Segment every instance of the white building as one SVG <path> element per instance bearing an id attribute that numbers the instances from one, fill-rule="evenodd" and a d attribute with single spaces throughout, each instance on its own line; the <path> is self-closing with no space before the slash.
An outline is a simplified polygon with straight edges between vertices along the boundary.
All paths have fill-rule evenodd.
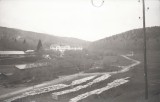
<path id="1" fill-rule="evenodd" d="M 63 46 L 57 45 L 51 45 L 50 48 L 52 50 L 63 52 L 67 50 L 75 50 L 73 51 L 79 50 L 83 50 L 83 48 L 81 47 L 71 47 L 68 45 L 61 45 Z"/>

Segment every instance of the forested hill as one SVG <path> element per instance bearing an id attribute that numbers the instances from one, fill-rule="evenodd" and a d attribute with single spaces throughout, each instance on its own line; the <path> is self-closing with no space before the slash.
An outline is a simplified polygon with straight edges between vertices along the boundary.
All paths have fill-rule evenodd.
<path id="1" fill-rule="evenodd" d="M 88 45 L 89 43 L 89 42 L 75 38 L 63 37 L 54 36 L 46 34 L 33 32 L 29 31 L 26 31 L 17 29 L 2 27 L 0 27 L 0 50 L 23 50 L 32 49 L 36 49 L 36 47 L 38 43 L 39 40 L 41 40 L 43 45 L 45 48 L 50 48 L 48 47 L 52 44 L 58 44 L 74 46 L 80 46 L 84 47 Z"/>
<path id="2" fill-rule="evenodd" d="M 55 36 L 39 33 L 29 31 L 25 31 L 17 29 L 2 27 L 0 27 L 0 50 L 19 50 L 36 49 L 39 39 L 42 41 L 43 46 L 47 48 L 52 44 L 65 44 L 73 46 L 80 46 L 85 47 L 89 45 L 88 49 L 93 51 L 120 50 L 142 50 L 143 48 L 143 29 L 137 29 L 131 30 L 126 32 L 101 39 L 91 43 L 89 42 L 74 38 L 62 37 Z M 150 50 L 160 50 L 160 27 L 148 27 L 147 29 L 146 27 L 147 41 L 147 49 Z"/>
<path id="3" fill-rule="evenodd" d="M 104 38 L 105 39 L 101 39 L 90 44 L 89 49 L 93 51 L 98 51 L 117 50 L 117 51 L 121 50 L 124 51 L 122 50 L 127 50 L 138 51 L 143 49 L 143 30 L 142 28 L 140 29 L 136 29 L 132 30 L 119 34 Z M 160 50 L 160 27 L 156 27 L 158 26 L 154 27 L 148 27 L 146 28 L 147 44 L 147 50 Z"/>

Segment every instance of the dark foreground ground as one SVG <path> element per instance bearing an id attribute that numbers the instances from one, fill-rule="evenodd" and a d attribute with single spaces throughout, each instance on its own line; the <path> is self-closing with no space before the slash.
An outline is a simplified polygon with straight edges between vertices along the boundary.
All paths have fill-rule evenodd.
<path id="1" fill-rule="evenodd" d="M 132 57 L 131 58 L 141 61 L 141 64 L 138 65 L 133 68 L 129 71 L 122 74 L 117 74 L 112 76 L 108 79 L 105 81 L 95 84 L 90 87 L 86 89 L 82 89 L 82 90 L 64 95 L 58 100 L 56 100 L 52 99 L 51 94 L 53 92 L 50 92 L 45 94 L 28 97 L 18 100 L 14 101 L 17 102 L 33 102 L 31 101 L 38 102 L 68 102 L 69 100 L 70 99 L 78 95 L 94 89 L 101 88 L 105 86 L 114 80 L 119 78 L 130 77 L 129 82 L 115 88 L 109 89 L 109 90 L 104 92 L 99 95 L 93 95 L 86 98 L 78 102 L 160 102 L 160 52 L 152 52 L 148 51 L 147 58 L 148 56 L 148 65 L 147 63 L 148 69 L 148 77 L 149 99 L 147 100 L 146 101 L 144 96 L 145 92 L 144 88 L 145 86 L 144 81 L 144 77 L 143 58 L 143 53 L 136 53 L 135 51 L 135 55 Z"/>
<path id="2" fill-rule="evenodd" d="M 107 101 L 107 102 L 160 102 L 160 52 L 158 52 L 148 51 L 147 55 L 147 59 L 148 77 L 148 87 L 149 91 L 148 93 L 149 97 L 148 100 L 144 100 L 145 96 L 143 95 L 145 94 L 144 87 L 145 87 L 144 80 L 144 76 L 143 57 L 143 53 L 137 53 L 131 58 L 141 61 L 141 64 L 137 66 L 133 69 L 127 73 L 125 73 L 132 77 L 131 78 L 130 82 L 117 88 L 112 91 L 110 89 L 111 97 L 107 93 L 103 93 L 106 97 L 109 96 L 109 98 L 106 98 L 112 101 Z M 119 93 L 119 94 L 117 97 L 116 94 Z M 106 102 L 106 101 L 102 101 L 102 102 Z"/>

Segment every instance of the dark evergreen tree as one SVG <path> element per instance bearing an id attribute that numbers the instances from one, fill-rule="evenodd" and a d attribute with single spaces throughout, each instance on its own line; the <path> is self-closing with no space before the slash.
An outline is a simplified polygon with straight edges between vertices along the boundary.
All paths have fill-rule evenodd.
<path id="1" fill-rule="evenodd" d="M 40 39 L 37 46 L 37 51 L 38 51 L 42 48 L 42 44 Z"/>

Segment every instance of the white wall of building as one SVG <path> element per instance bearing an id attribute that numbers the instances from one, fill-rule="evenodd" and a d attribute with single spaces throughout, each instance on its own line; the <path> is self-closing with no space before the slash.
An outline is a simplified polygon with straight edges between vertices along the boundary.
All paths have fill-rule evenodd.
<path id="1" fill-rule="evenodd" d="M 72 47 L 68 45 L 63 46 L 57 45 L 51 45 L 50 48 L 51 50 L 60 51 L 62 52 L 68 50 L 75 50 L 73 51 L 79 50 L 83 50 L 83 48 L 81 47 Z"/>

